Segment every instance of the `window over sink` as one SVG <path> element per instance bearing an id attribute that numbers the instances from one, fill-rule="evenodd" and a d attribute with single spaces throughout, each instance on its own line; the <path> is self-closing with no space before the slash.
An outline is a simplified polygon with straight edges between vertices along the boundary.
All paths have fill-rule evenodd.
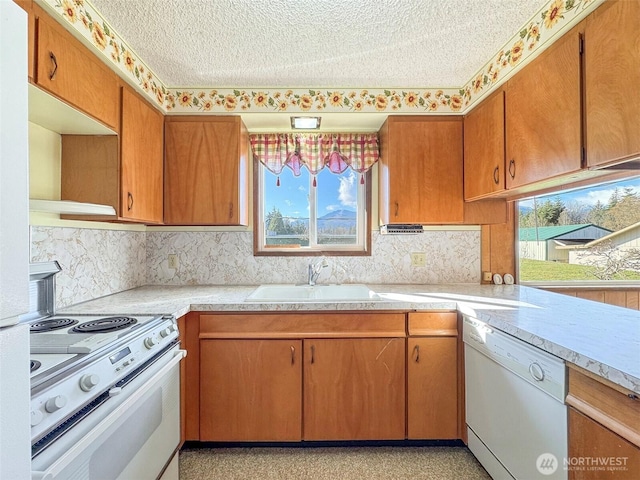
<path id="1" fill-rule="evenodd" d="M 325 255 L 370 255 L 370 233 L 369 222 L 371 173 L 362 175 L 349 168 L 339 174 L 331 173 L 328 169 L 324 169 L 314 176 L 304 167 L 300 169 L 300 176 L 295 176 L 291 170 L 285 167 L 278 177 L 260 163 L 256 163 L 257 179 L 255 192 L 257 196 L 254 233 L 255 253 L 265 255 L 299 254 L 307 255 L 319 252 Z"/>
<path id="2" fill-rule="evenodd" d="M 259 255 L 370 255 L 370 241 L 371 169 L 379 159 L 378 139 L 377 134 L 292 134 L 251 134 L 250 138 L 254 162 L 254 193 L 256 198 L 254 217 L 254 254 Z"/>

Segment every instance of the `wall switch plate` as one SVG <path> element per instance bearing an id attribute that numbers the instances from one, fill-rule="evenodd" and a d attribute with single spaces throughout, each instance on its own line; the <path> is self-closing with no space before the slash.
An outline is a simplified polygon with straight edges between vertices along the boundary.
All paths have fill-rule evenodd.
<path id="1" fill-rule="evenodd" d="M 169 254 L 168 257 L 168 268 L 173 269 L 177 269 L 179 264 L 178 260 L 178 256 L 175 254 Z"/>
<path id="2" fill-rule="evenodd" d="M 426 253 L 422 252 L 414 252 L 410 254 L 411 262 L 411 266 L 416 267 L 425 267 L 426 265 Z"/>

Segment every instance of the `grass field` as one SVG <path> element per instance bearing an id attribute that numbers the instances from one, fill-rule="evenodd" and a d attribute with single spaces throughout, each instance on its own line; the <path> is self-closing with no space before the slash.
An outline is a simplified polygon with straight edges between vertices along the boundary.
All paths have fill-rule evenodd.
<path id="1" fill-rule="evenodd" d="M 593 274 L 593 267 L 580 265 L 556 262 L 525 259 L 520 259 L 520 281 L 571 280 L 599 280 Z M 640 280 L 640 272 L 626 270 L 617 275 L 615 280 Z"/>

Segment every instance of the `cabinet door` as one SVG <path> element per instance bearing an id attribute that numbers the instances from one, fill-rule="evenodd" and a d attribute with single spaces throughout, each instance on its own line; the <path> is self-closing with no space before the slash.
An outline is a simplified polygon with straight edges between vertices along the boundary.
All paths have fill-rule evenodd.
<path id="1" fill-rule="evenodd" d="M 466 116 L 464 120 L 464 194 L 465 200 L 478 199 L 505 190 L 505 156 L 504 107 L 504 92 L 500 91 L 483 102 Z"/>
<path id="2" fill-rule="evenodd" d="M 161 223 L 163 218 L 163 116 L 138 96 L 127 88 L 123 88 L 122 95 L 121 161 L 121 169 L 120 214 L 123 218 L 151 223 Z"/>
<path id="3" fill-rule="evenodd" d="M 409 439 L 458 439 L 458 389 L 457 362 L 457 337 L 443 337 L 408 338 L 408 343 L 407 376 L 408 374 L 407 429 Z"/>
<path id="4" fill-rule="evenodd" d="M 119 90 L 117 76 L 85 48 L 60 25 L 42 13 L 37 20 L 37 56 L 36 79 L 37 85 L 54 94 L 70 104 L 94 117 L 113 129 L 118 130 Z"/>
<path id="5" fill-rule="evenodd" d="M 248 225 L 248 176 L 247 172 L 248 136 L 245 127 L 239 117 L 219 117 L 202 120 L 191 120 L 171 119 L 166 122 L 165 195 L 165 223 L 183 225 Z"/>
<path id="6" fill-rule="evenodd" d="M 301 441 L 302 375 L 300 352 L 302 344 L 301 340 L 201 340 L 200 345 L 200 441 Z"/>
<path id="7" fill-rule="evenodd" d="M 462 119 L 458 117 L 434 118 L 407 116 L 394 117 L 390 116 L 380 131 L 381 156 L 380 161 L 380 218 L 382 223 L 462 223 L 464 219 L 462 166 L 463 158 Z"/>
<path id="8" fill-rule="evenodd" d="M 583 414 L 570 407 L 568 420 L 569 424 L 569 458 L 576 461 L 576 465 L 570 465 L 568 475 L 569 480 L 627 480 L 637 479 L 640 472 L 640 448 L 632 444 Z M 603 465 L 579 465 L 580 460 L 584 462 L 597 460 L 604 461 L 610 461 L 613 468 L 609 469 Z"/>
<path id="9" fill-rule="evenodd" d="M 582 145 L 581 138 L 581 101 L 580 40 L 579 33 L 573 29 L 508 81 L 506 91 L 506 185 L 509 189 L 580 170 Z"/>
<path id="10" fill-rule="evenodd" d="M 359 339 L 321 339 L 304 341 L 304 419 L 303 436 L 305 440 L 363 440 L 404 439 L 405 433 L 405 338 L 363 338 Z"/>
<path id="11" fill-rule="evenodd" d="M 586 126 L 586 150 L 588 166 L 595 166 L 619 159 L 640 154 L 640 95 L 638 89 L 640 80 L 640 1 L 608 1 L 587 18 L 585 32 L 585 104 Z"/>

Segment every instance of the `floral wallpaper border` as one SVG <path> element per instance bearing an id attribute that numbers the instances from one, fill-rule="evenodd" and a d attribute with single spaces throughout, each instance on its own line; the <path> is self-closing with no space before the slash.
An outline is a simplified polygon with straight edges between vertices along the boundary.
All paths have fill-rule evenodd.
<path id="1" fill-rule="evenodd" d="M 169 88 L 155 75 L 111 27 L 88 0 L 37 0 L 48 5 L 93 45 L 95 50 L 118 68 L 122 75 L 136 84 L 141 92 L 167 113 L 269 113 L 280 112 L 303 113 L 311 112 L 386 113 L 462 113 L 477 100 L 497 86 L 529 57 L 539 50 L 567 26 L 575 23 L 585 17 L 606 0 L 552 0 L 519 32 L 470 80 L 462 88 L 430 89 L 415 88 L 399 89 L 350 89 L 346 90 L 330 88 L 302 89 L 221 88 L 217 89 Z"/>

